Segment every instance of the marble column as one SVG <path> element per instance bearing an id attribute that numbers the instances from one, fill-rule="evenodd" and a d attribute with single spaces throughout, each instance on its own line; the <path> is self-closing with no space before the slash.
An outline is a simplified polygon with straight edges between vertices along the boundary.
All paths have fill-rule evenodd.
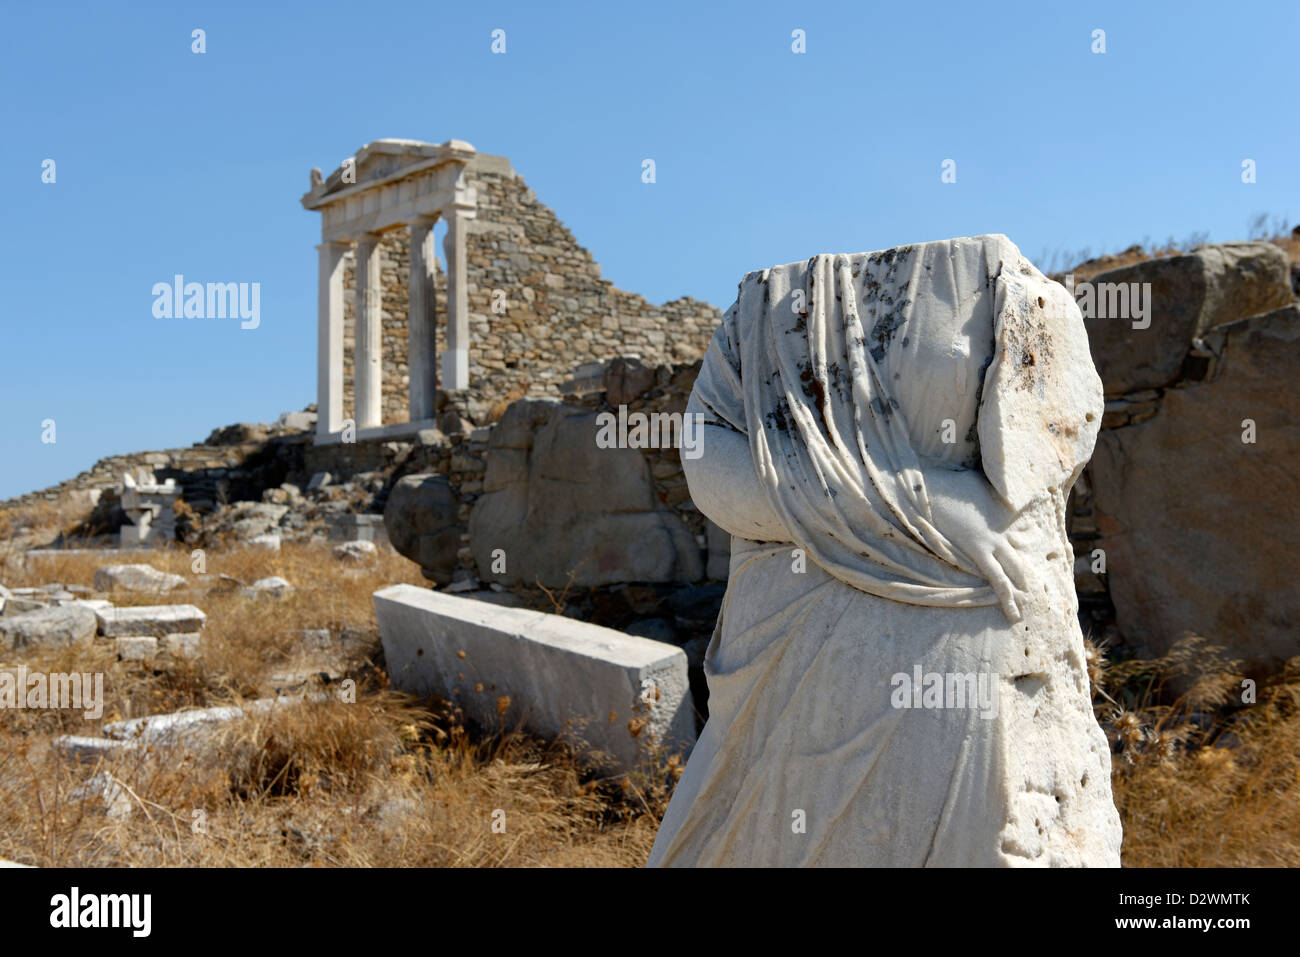
<path id="1" fill-rule="evenodd" d="M 354 387 L 356 426 L 358 430 L 382 425 L 382 338 L 380 258 L 378 248 L 379 235 L 367 234 L 356 243 L 356 316 L 354 356 Z"/>
<path id="2" fill-rule="evenodd" d="M 444 246 L 447 267 L 447 304 L 446 349 L 442 358 L 442 387 L 447 390 L 467 389 L 469 383 L 469 371 L 468 364 L 470 339 L 468 317 L 467 268 L 467 240 L 468 222 L 474 215 L 474 205 L 466 203 L 454 203 L 440 211 L 447 224 Z"/>
<path id="3" fill-rule="evenodd" d="M 338 431 L 342 425 L 343 391 L 344 270 L 344 258 L 347 248 L 345 243 L 325 242 L 317 246 L 319 257 L 318 314 L 318 362 L 317 435 L 325 436 Z"/>
<path id="4" fill-rule="evenodd" d="M 410 223 L 410 260 L 408 306 L 408 338 L 407 361 L 409 376 L 409 421 L 415 422 L 434 418 L 438 378 L 436 366 L 436 317 L 434 232 L 435 218 L 421 218 Z"/>

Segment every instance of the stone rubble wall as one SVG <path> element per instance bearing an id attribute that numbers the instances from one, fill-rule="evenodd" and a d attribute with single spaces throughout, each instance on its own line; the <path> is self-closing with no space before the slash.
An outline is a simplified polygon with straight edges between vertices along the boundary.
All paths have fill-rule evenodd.
<path id="1" fill-rule="evenodd" d="M 199 511 L 206 511 L 217 505 L 250 497 L 260 499 L 262 488 L 280 484 L 294 459 L 301 460 L 301 448 L 308 438 L 304 435 L 270 444 L 265 437 L 244 443 L 217 446 L 200 444 L 186 448 L 143 452 L 106 457 L 76 476 L 49 488 L 37 491 L 0 503 L 6 508 L 30 506 L 43 502 L 67 502 L 73 505 L 84 505 L 87 512 L 92 508 L 91 493 L 106 492 L 120 486 L 123 473 L 147 469 L 161 482 L 172 477 L 181 488 L 183 502 Z"/>

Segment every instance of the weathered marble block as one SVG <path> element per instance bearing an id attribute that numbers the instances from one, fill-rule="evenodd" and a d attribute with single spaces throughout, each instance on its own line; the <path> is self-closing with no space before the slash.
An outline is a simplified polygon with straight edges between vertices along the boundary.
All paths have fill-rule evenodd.
<path id="1" fill-rule="evenodd" d="M 195 606 L 190 604 L 142 606 L 103 609 L 95 611 L 100 633 L 106 637 L 115 637 L 150 635 L 156 637 L 172 634 L 199 632 L 206 622 L 206 614 Z"/>
<path id="2" fill-rule="evenodd" d="M 674 749 L 690 748 L 695 737 L 685 653 L 674 646 L 555 615 L 512 608 L 447 595 L 409 585 L 397 585 L 375 592 L 374 601 L 391 682 L 399 689 L 421 695 L 435 694 L 458 703 L 470 719 L 489 728 L 524 726 L 545 736 L 565 736 L 606 754 L 621 768 L 635 767 L 653 741 Z"/>

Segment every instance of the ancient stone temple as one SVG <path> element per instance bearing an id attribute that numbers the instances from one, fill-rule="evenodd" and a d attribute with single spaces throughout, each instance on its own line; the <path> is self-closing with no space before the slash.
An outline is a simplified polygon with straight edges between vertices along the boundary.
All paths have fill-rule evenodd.
<path id="1" fill-rule="evenodd" d="M 386 138 L 367 144 L 327 176 L 315 169 L 302 206 L 321 213 L 318 318 L 318 443 L 338 442 L 345 419 L 355 422 L 357 440 L 407 434 L 433 426 L 440 392 L 458 395 L 475 421 L 501 396 L 554 395 L 577 367 L 619 356 L 638 356 L 650 365 L 700 357 L 721 315 L 711 305 L 686 297 L 657 306 L 600 278 L 600 267 L 504 157 L 482 154 L 460 139 L 437 144 Z"/>

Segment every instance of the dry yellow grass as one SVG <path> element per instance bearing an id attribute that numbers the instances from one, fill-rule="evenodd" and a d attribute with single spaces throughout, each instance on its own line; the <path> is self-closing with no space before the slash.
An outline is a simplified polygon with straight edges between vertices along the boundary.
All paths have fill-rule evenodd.
<path id="1" fill-rule="evenodd" d="M 1243 703 L 1243 675 L 1237 663 L 1203 639 L 1190 639 L 1162 660 L 1128 662 L 1109 668 L 1093 668 L 1099 719 L 1120 752 L 1113 757 L 1113 790 L 1124 828 L 1123 864 L 1134 867 L 1205 867 L 1300 866 L 1300 677 L 1300 668 L 1290 667 L 1270 683 L 1259 688 L 1254 703 Z"/>
<path id="2" fill-rule="evenodd" d="M 414 565 L 390 553 L 361 568 L 339 564 L 325 547 L 286 544 L 279 553 L 239 549 L 206 553 L 206 573 L 248 581 L 279 574 L 297 587 L 283 599 L 250 600 L 231 590 L 171 592 L 162 601 L 193 601 L 209 614 L 201 660 L 158 673 L 116 659 L 105 641 L 88 651 L 59 651 L 24 659 L 32 671 L 103 671 L 106 703 L 102 721 L 244 701 L 271 693 L 274 673 L 332 669 L 336 678 L 356 681 L 355 703 L 332 700 L 279 709 L 223 727 L 213 746 L 182 760 L 162 754 L 114 758 L 95 768 L 62 758 L 49 745 L 57 734 L 97 734 L 98 723 L 70 710 L 0 711 L 0 857 L 43 866 L 642 866 L 648 855 L 677 765 L 617 779 L 601 778 L 565 747 L 507 729 L 469 729 L 439 702 L 417 702 L 387 689 L 370 595 L 385 584 L 422 581 Z M 1236 666 L 1208 645 L 1184 648 L 1168 660 L 1109 665 L 1099 653 L 1092 658 L 1099 718 L 1116 745 L 1113 784 L 1125 831 L 1125 866 L 1300 866 L 1300 670 L 1259 691 L 1259 703 L 1242 706 Z M 103 558 L 71 555 L 20 568 L 11 557 L 4 575 L 9 586 L 55 582 L 89 585 Z M 71 794 L 97 770 L 113 776 L 133 810 L 126 818 L 109 818 L 102 802 L 73 800 Z M 329 662 L 299 645 L 303 628 L 325 628 L 352 638 Z M 194 577 L 191 553 L 176 548 L 150 557 L 156 568 Z M 148 604 L 160 598 L 117 593 L 118 604 Z M 1180 698 L 1167 691 L 1175 681 L 1185 690 Z"/>
<path id="3" fill-rule="evenodd" d="M 357 683 L 355 703 L 332 700 L 282 708 L 222 727 L 213 743 L 178 761 L 176 751 L 110 759 L 95 767 L 62 758 L 49 745 L 56 734 L 96 734 L 98 724 L 73 711 L 29 710 L 0 712 L 0 857 L 43 866 L 537 866 L 635 866 L 645 861 L 666 799 L 665 774 L 604 780 L 566 748 L 510 729 L 470 730 L 439 702 L 416 702 L 386 689 L 370 595 L 388 583 L 421 581 L 414 564 L 389 553 L 364 568 L 341 565 L 325 547 L 285 545 L 279 554 L 249 550 L 208 552 L 206 572 L 250 581 L 275 574 L 297 587 L 285 598 L 251 600 L 234 591 L 170 592 L 165 598 L 117 593 L 119 605 L 193 600 L 209 614 L 201 661 L 161 673 L 116 660 L 108 644 L 100 640 L 90 652 L 65 650 L 23 659 L 33 671 L 102 671 L 105 677 L 104 721 L 237 702 L 269 693 L 268 674 L 318 667 L 320 655 L 300 649 L 297 634 L 306 627 L 351 635 L 345 656 L 329 663 Z M 75 555 L 47 560 L 7 579 L 10 586 L 54 582 L 89 585 L 102 559 Z M 126 818 L 108 818 L 102 802 L 69 799 L 75 789 L 97 771 L 113 776 L 133 810 Z M 190 576 L 191 554 L 174 549 L 149 558 L 156 568 Z"/>

